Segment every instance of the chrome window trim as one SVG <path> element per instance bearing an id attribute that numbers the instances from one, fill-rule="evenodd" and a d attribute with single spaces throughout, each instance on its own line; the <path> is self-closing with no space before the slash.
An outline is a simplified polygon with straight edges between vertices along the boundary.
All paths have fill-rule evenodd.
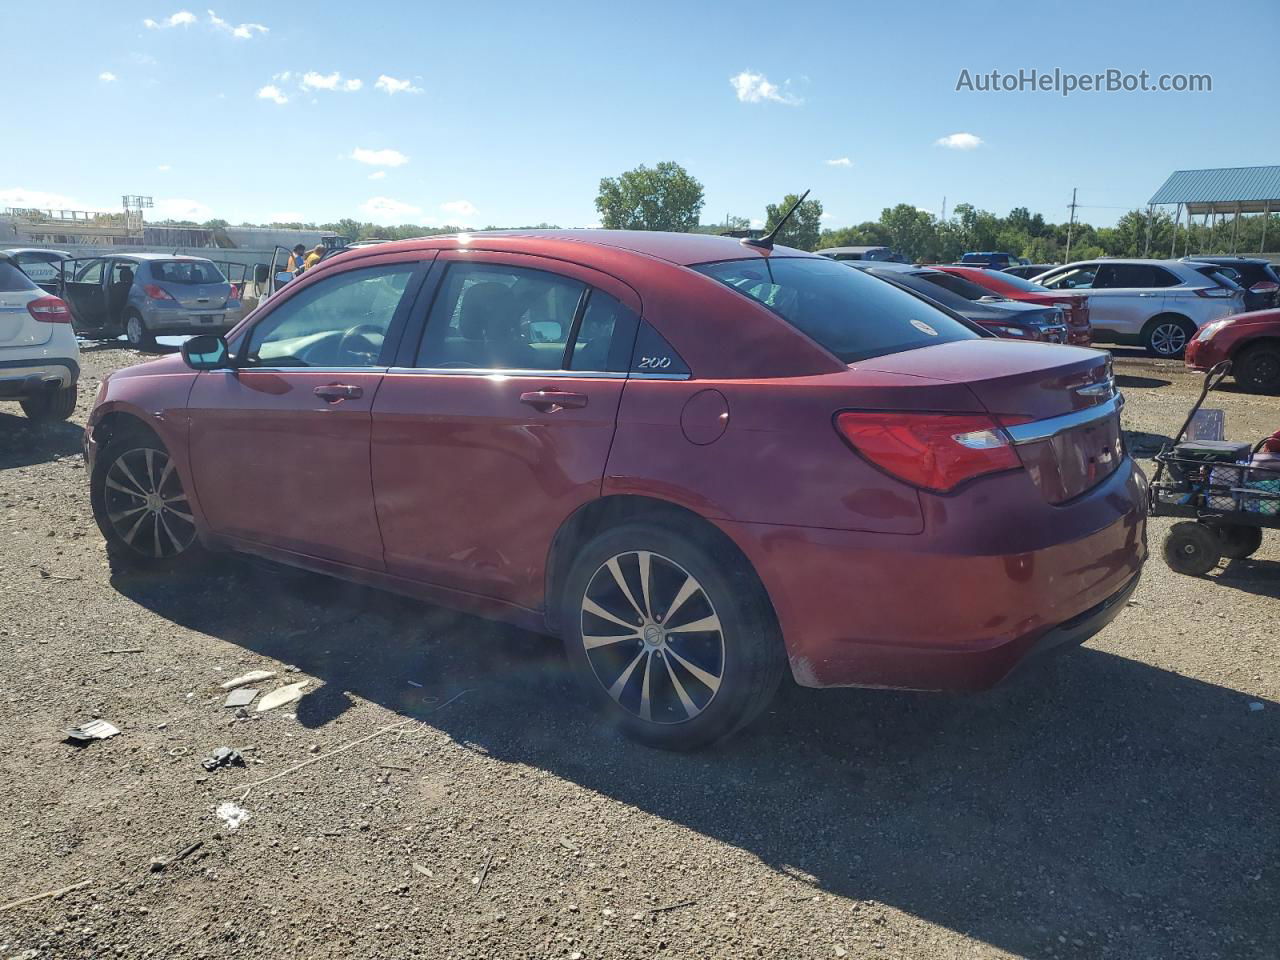
<path id="1" fill-rule="evenodd" d="M 545 378 L 590 379 L 637 379 L 682 381 L 692 379 L 690 374 L 628 373 L 624 372 L 584 371 L 557 369 L 511 368 L 436 368 L 393 366 L 295 366 L 271 367 L 254 365 L 220 369 L 205 372 L 220 372 L 234 374 L 258 372 L 330 374 L 353 373 L 417 374 L 460 376 Z"/>
<path id="2" fill-rule="evenodd" d="M 237 374 L 259 372 L 284 373 L 319 373 L 324 374 L 335 373 L 385 373 L 388 368 L 384 366 L 303 366 L 299 365 L 279 366 L 238 365 L 231 367 L 225 367 L 214 370 L 200 372 L 223 372 Z"/>
<path id="3" fill-rule="evenodd" d="M 1048 440 L 1066 431 L 1114 416 L 1118 416 L 1120 405 L 1118 395 L 1102 403 L 1092 407 L 1044 420 L 1007 427 L 1005 429 L 1015 446 Z"/>

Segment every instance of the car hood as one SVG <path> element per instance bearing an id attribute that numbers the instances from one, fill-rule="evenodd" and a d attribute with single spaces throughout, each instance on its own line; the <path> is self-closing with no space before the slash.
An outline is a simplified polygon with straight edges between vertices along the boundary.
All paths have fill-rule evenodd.
<path id="1" fill-rule="evenodd" d="M 195 372 L 185 362 L 179 353 L 175 353 L 137 364 L 125 367 L 112 372 L 111 379 L 117 380 L 135 377 L 163 375 L 170 375 L 180 373 L 185 373 L 189 374 Z"/>
<path id="2" fill-rule="evenodd" d="M 1238 326 L 1273 323 L 1280 324 L 1280 309 L 1269 309 L 1231 315 L 1227 322 L 1232 326 Z"/>

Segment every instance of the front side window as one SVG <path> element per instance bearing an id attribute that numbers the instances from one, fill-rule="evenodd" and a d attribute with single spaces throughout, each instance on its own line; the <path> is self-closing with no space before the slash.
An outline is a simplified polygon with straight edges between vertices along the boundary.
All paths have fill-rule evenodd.
<path id="1" fill-rule="evenodd" d="M 937 272 L 928 272 L 921 274 L 922 278 L 935 285 L 951 292 L 969 301 L 976 301 L 986 299 L 1004 299 L 990 290 L 959 276 L 939 271 Z"/>
<path id="2" fill-rule="evenodd" d="M 75 269 L 73 275 L 74 282 L 93 284 L 101 284 L 105 263 L 104 259 L 95 259 L 78 264 Z"/>
<path id="3" fill-rule="evenodd" d="M 980 335 L 968 326 L 895 285 L 870 276 L 859 269 L 824 258 L 758 257 L 699 265 L 692 268 L 759 302 L 810 337 L 845 363 L 955 340 L 980 339 Z"/>
<path id="4" fill-rule="evenodd" d="M 345 271 L 316 283 L 280 304 L 252 329 L 243 362 L 249 366 L 284 367 L 344 366 L 378 366 L 386 334 L 416 265 L 396 264 Z"/>
<path id="5" fill-rule="evenodd" d="M 416 366 L 426 368 L 562 370 L 566 349 L 586 286 L 581 282 L 546 271 L 484 263 L 454 263 L 449 266 L 430 311 Z"/>

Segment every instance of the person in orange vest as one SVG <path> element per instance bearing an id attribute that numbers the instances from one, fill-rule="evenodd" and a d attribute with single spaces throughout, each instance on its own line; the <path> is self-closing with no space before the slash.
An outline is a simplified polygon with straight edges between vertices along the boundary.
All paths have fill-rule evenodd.
<path id="1" fill-rule="evenodd" d="M 303 271 L 306 247 L 300 243 L 294 247 L 288 259 L 286 270 L 296 276 Z"/>

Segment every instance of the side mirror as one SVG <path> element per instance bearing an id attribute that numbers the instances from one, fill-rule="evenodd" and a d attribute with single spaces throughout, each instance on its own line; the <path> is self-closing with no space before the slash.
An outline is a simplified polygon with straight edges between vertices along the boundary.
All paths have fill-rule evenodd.
<path id="1" fill-rule="evenodd" d="M 228 369 L 232 366 L 229 361 L 229 348 L 224 338 L 217 335 L 199 335 L 190 338 L 182 344 L 180 349 L 183 360 L 191 368 L 200 371 L 223 369 Z"/>

